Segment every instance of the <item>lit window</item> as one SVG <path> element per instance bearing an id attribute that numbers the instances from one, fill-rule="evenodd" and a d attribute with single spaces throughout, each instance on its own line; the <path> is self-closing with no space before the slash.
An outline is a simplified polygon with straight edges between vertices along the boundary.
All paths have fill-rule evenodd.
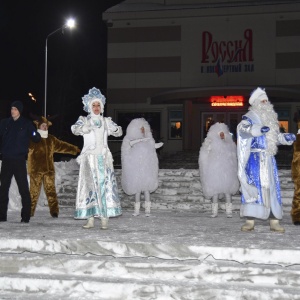
<path id="1" fill-rule="evenodd" d="M 285 133 L 289 132 L 288 125 L 289 122 L 288 121 L 280 120 L 279 123 L 280 131 L 281 133 Z"/>
<path id="2" fill-rule="evenodd" d="M 182 111 L 170 111 L 169 114 L 169 139 L 182 139 L 182 124 L 183 126 L 182 119 Z"/>

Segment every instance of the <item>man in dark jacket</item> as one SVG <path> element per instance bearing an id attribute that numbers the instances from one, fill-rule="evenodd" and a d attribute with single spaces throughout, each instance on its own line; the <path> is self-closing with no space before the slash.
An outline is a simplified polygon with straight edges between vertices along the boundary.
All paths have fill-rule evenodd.
<path id="1" fill-rule="evenodd" d="M 29 223 L 31 212 L 31 201 L 27 177 L 26 160 L 30 139 L 35 142 L 39 142 L 41 138 L 40 134 L 36 130 L 32 123 L 21 115 L 23 108 L 22 102 L 18 101 L 14 101 L 11 105 L 11 118 L 3 119 L 0 124 L 0 136 L 2 140 L 2 164 L 0 178 L 1 183 L 0 192 L 0 221 L 7 221 L 7 214 L 9 198 L 9 190 L 12 178 L 14 175 L 21 197 L 22 204 L 21 217 L 21 222 Z"/>

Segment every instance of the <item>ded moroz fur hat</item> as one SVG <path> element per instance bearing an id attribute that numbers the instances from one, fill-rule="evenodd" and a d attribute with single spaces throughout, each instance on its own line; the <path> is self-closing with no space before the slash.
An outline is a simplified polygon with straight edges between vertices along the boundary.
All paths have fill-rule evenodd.
<path id="1" fill-rule="evenodd" d="M 249 104 L 252 105 L 253 105 L 256 100 L 262 101 L 263 100 L 268 100 L 268 97 L 265 91 L 265 89 L 263 89 L 259 87 L 257 88 L 253 91 L 252 91 L 251 95 L 249 99 Z"/>

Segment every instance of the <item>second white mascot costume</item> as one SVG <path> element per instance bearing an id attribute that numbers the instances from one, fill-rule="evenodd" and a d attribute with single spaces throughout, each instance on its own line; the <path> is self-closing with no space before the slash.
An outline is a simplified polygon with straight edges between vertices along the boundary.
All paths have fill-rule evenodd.
<path id="1" fill-rule="evenodd" d="M 223 123 L 216 123 L 210 127 L 208 134 L 200 149 L 199 160 L 200 178 L 204 195 L 208 199 L 212 199 L 212 213 L 211 217 L 217 217 L 218 213 L 218 199 L 224 196 L 226 201 L 225 205 L 227 217 L 232 217 L 232 204 L 231 200 L 232 196 L 238 192 L 239 186 L 239 182 L 237 174 L 238 168 L 236 143 L 235 144 L 227 126 Z"/>
<path id="2" fill-rule="evenodd" d="M 164 143 L 155 143 L 155 140 L 153 139 L 149 123 L 143 118 L 138 118 L 131 121 L 127 128 L 126 135 L 123 140 L 121 149 L 122 157 L 122 177 L 121 181 L 124 192 L 129 195 L 135 195 L 135 205 L 134 216 L 139 216 L 141 193 L 144 193 L 145 203 L 145 210 L 146 216 L 150 216 L 151 201 L 150 200 L 150 193 L 154 192 L 158 187 L 158 176 L 159 164 L 156 149 L 161 147 Z"/>

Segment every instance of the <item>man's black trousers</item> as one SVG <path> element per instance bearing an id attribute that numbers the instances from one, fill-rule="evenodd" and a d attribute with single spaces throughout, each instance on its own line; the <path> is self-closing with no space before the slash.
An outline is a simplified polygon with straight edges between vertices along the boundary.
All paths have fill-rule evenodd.
<path id="1" fill-rule="evenodd" d="M 9 198 L 9 190 L 11 183 L 12 177 L 14 176 L 21 196 L 22 206 L 21 214 L 21 218 L 23 222 L 29 222 L 30 218 L 31 210 L 31 201 L 28 183 L 27 177 L 26 160 L 24 159 L 3 159 L 2 162 L 1 172 L 0 179 L 1 183 L 0 192 L 0 221 L 7 221 L 7 214 Z"/>

